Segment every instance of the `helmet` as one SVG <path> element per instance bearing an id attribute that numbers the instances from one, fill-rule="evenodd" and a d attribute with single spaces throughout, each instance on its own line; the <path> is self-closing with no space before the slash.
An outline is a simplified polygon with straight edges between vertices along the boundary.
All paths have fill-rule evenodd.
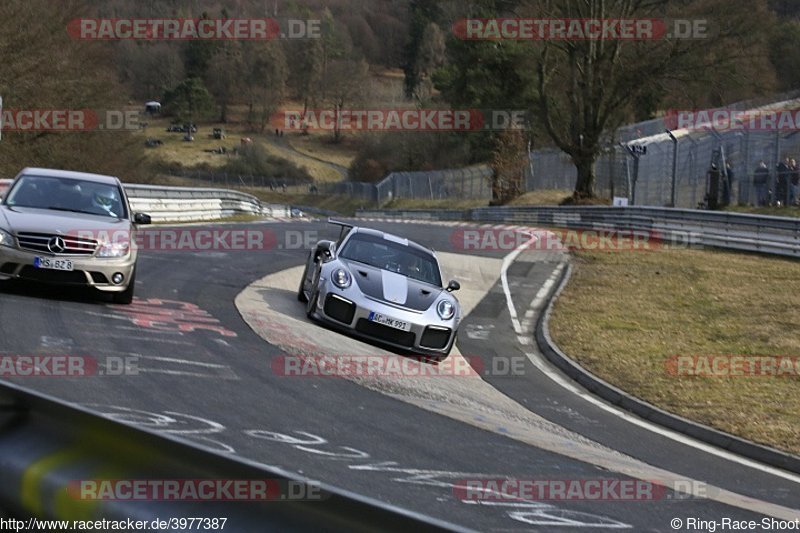
<path id="1" fill-rule="evenodd" d="M 106 211 L 112 211 L 118 204 L 119 198 L 115 190 L 111 188 L 104 189 L 95 191 L 92 195 L 92 205 Z"/>

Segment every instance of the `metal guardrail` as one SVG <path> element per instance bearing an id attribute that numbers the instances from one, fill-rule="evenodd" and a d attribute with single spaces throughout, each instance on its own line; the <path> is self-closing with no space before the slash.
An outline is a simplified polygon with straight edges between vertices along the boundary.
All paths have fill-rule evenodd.
<path id="1" fill-rule="evenodd" d="M 133 210 L 150 214 L 153 222 L 214 220 L 241 214 L 247 214 L 286 218 L 291 217 L 291 208 L 283 205 L 265 205 L 255 196 L 237 191 L 225 189 L 179 187 L 137 184 L 123 184 Z M 0 180 L 0 195 L 9 186 L 12 180 Z"/>
<path id="2" fill-rule="evenodd" d="M 463 210 L 363 210 L 356 213 L 357 217 L 381 217 L 425 220 L 464 221 L 518 224 L 530 224 L 540 226 L 603 230 L 628 230 L 649 232 L 651 236 L 676 243 L 772 254 L 800 258 L 800 218 L 794 218 L 722 212 L 650 207 L 614 207 L 596 206 L 532 207 L 492 207 Z"/>
<path id="3" fill-rule="evenodd" d="M 130 184 L 124 184 L 132 209 L 150 214 L 154 222 L 175 221 L 192 221 L 218 219 L 240 214 L 261 214 L 261 203 L 255 196 L 231 190 L 161 186 Z"/>
<path id="4" fill-rule="evenodd" d="M 87 520 L 145 520 L 177 518 L 227 518 L 226 531 L 302 531 L 315 530 L 338 531 L 362 531 L 465 530 L 455 525 L 405 510 L 271 467 L 97 415 L 88 410 L 9 383 L 0 383 L 0 403 L 3 407 L 0 428 L 0 507 L 18 519 Z M 80 482 L 106 480 L 259 480 L 270 484 L 270 502 L 155 500 L 135 499 L 80 499 Z M 289 483 L 315 497 L 302 500 L 280 499 L 281 489 Z"/>

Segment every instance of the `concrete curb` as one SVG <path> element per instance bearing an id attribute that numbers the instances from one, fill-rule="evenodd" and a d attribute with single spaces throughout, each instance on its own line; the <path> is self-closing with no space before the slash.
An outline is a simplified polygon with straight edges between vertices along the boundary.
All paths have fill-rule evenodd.
<path id="1" fill-rule="evenodd" d="M 800 457 L 753 442 L 686 419 L 663 410 L 633 396 L 599 378 L 585 369 L 562 352 L 553 342 L 549 333 L 549 321 L 553 306 L 570 279 L 573 266 L 569 265 L 562 275 L 556 290 L 550 297 L 545 310 L 537 322 L 535 333 L 535 339 L 539 348 L 547 359 L 572 379 L 595 395 L 644 419 L 709 444 L 774 467 L 800 474 Z"/>

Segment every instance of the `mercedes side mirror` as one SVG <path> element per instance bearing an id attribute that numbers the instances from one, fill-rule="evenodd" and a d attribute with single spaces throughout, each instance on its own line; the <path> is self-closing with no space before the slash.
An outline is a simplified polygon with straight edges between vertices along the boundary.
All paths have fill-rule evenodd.
<path id="1" fill-rule="evenodd" d="M 151 224 L 151 216 L 147 214 L 143 213 L 135 213 L 134 216 L 134 222 L 135 224 L 144 225 Z"/>
<path id="2" fill-rule="evenodd" d="M 455 280 L 450 280 L 447 287 L 447 291 L 449 292 L 458 291 L 460 288 L 460 283 Z"/>

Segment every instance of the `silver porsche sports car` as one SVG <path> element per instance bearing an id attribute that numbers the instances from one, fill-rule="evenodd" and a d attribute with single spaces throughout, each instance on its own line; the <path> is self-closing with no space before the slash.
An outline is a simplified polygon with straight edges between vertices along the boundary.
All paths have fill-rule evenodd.
<path id="1" fill-rule="evenodd" d="M 124 189 L 116 177 L 68 171 L 38 168 L 24 168 L 11 184 L 0 205 L 0 280 L 18 279 L 66 285 L 89 286 L 103 292 L 111 293 L 114 303 L 130 304 L 134 294 L 137 252 L 133 243 L 137 224 L 150 224 L 150 217 L 142 213 L 132 214 Z"/>
<path id="2" fill-rule="evenodd" d="M 320 240 L 309 254 L 298 292 L 298 299 L 307 303 L 306 313 L 309 317 L 364 338 L 380 342 L 396 349 L 440 359 L 447 358 L 455 341 L 461 317 L 459 302 L 452 293 L 461 287 L 454 279 L 444 288 L 438 261 L 433 251 L 409 240 L 376 230 L 352 226 L 341 222 L 329 221 L 343 227 L 338 241 Z"/>

